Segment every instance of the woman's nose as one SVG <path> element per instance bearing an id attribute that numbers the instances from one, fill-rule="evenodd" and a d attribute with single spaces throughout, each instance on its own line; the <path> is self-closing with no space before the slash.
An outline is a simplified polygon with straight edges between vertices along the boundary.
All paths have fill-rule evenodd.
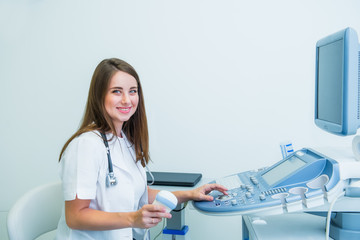
<path id="1" fill-rule="evenodd" d="M 124 95 L 123 93 L 122 100 L 123 105 L 124 104 L 130 102 L 130 100 L 129 95 L 125 93 Z"/>

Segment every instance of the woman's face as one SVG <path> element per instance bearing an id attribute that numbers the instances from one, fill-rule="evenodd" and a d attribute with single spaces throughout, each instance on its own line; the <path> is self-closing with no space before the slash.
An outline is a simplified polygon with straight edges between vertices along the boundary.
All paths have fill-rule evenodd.
<path id="1" fill-rule="evenodd" d="M 110 116 L 115 127 L 118 135 L 120 135 L 123 123 L 129 120 L 131 116 L 135 113 L 139 102 L 138 87 L 137 82 L 135 78 L 129 74 L 121 71 L 117 71 L 111 79 L 109 85 L 105 98 L 105 107 L 106 111 Z"/>

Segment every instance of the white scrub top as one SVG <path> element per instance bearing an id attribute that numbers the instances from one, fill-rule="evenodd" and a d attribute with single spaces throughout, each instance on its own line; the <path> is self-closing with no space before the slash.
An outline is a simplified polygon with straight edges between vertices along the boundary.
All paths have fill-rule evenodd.
<path id="1" fill-rule="evenodd" d="M 64 153 L 60 163 L 60 176 L 62 180 L 62 186 L 65 201 L 74 200 L 76 196 L 80 199 L 91 199 L 89 208 L 109 212 L 129 212 L 136 211 L 144 205 L 148 203 L 148 197 L 146 181 L 146 173 L 140 162 L 135 163 L 135 153 L 129 142 L 124 138 L 114 137 L 109 143 L 110 152 L 113 165 L 113 170 L 118 183 L 114 186 L 106 187 L 106 179 L 108 172 L 108 162 L 106 148 L 98 131 L 84 133 L 71 141 Z M 91 231 L 70 229 L 67 225 L 65 219 L 65 211 L 63 207 L 62 215 L 59 221 L 56 239 L 62 240 L 65 239 L 105 239 L 109 240 L 114 239 L 135 240 L 142 240 L 145 232 L 143 229 L 134 229 L 128 228 L 104 231 Z M 107 138 L 111 140 L 112 134 L 107 134 Z"/>

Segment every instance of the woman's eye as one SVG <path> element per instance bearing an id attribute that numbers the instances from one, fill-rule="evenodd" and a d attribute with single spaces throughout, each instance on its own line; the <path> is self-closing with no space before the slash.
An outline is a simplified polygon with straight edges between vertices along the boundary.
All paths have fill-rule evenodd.
<path id="1" fill-rule="evenodd" d="M 136 94 L 137 92 L 137 90 L 131 90 L 130 93 L 132 94 Z"/>
<path id="2" fill-rule="evenodd" d="M 112 93 L 120 94 L 122 92 L 119 90 L 113 90 Z"/>

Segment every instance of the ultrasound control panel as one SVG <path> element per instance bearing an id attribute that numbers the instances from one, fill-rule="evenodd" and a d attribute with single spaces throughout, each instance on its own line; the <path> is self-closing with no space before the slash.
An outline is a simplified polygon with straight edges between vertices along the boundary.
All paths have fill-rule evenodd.
<path id="1" fill-rule="evenodd" d="M 220 192 L 216 191 L 209 193 L 214 197 L 214 201 L 194 201 L 193 204 L 196 209 L 201 212 L 211 214 L 222 214 L 226 215 L 237 214 L 246 214 L 263 215 L 280 214 L 286 212 L 292 212 L 304 210 L 322 205 L 327 201 L 331 201 L 340 192 L 344 190 L 340 182 L 339 167 L 337 162 L 313 150 L 304 148 L 292 154 L 270 167 L 238 173 L 217 180 L 210 183 L 218 183 L 228 188 L 228 195 L 224 195 Z"/>

